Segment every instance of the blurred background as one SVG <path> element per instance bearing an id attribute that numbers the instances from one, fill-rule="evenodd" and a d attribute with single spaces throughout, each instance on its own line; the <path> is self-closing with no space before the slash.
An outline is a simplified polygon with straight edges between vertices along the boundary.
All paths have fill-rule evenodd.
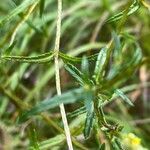
<path id="1" fill-rule="evenodd" d="M 38 64 L 20 63 L 13 61 L 1 61 L 0 64 L 0 150 L 15 150 L 28 149 L 32 139 L 36 138 L 42 149 L 48 149 L 52 150 L 63 149 L 67 149 L 64 136 L 60 127 L 63 128 L 59 108 L 53 109 L 47 112 L 47 118 L 36 117 L 34 126 L 36 133 L 33 129 L 33 138 L 27 128 L 30 124 L 31 120 L 19 125 L 15 123 L 21 110 L 26 109 L 26 104 L 33 106 L 43 100 L 52 97 L 56 94 L 55 81 L 54 65 L 53 61 L 47 64 Z M 61 52 L 66 53 L 72 56 L 80 57 L 84 55 L 90 55 L 96 53 L 111 40 L 112 34 L 117 31 L 119 25 L 118 21 L 110 23 L 106 23 L 107 19 L 125 9 L 131 1 L 118 0 L 63 0 L 62 28 L 61 31 L 61 43 L 60 48 Z M 29 9 L 30 5 L 25 7 L 18 7 L 25 1 L 21 0 L 6 0 L 0 3 L 0 20 L 11 14 L 6 23 L 0 27 L 0 54 L 4 53 L 11 43 L 13 33 L 17 30 L 15 37 L 15 46 L 9 53 L 12 55 L 33 56 L 52 51 L 54 48 L 56 30 L 57 0 L 45 0 L 45 5 L 44 9 L 40 14 L 40 4 L 38 3 L 29 15 Z M 150 149 L 150 93 L 150 78 L 149 61 L 145 61 L 145 63 L 137 68 L 134 73 L 123 77 L 128 79 L 123 83 L 122 87 L 128 88 L 126 93 L 133 102 L 135 106 L 131 107 L 117 100 L 111 103 L 105 107 L 106 118 L 111 121 L 115 121 L 124 126 L 122 133 L 123 138 L 122 142 L 127 146 L 127 149 L 139 150 Z M 143 60 L 149 59 L 150 55 L 150 10 L 142 4 L 138 11 L 128 17 L 121 25 L 121 34 L 126 36 L 126 40 L 120 41 L 128 47 L 130 40 L 139 44 L 142 50 Z M 78 139 L 74 149 L 84 149 L 97 150 L 100 143 L 107 142 L 100 130 L 97 132 L 95 126 L 89 139 L 85 140 L 82 132 L 84 125 L 85 116 L 83 114 L 73 118 L 68 118 L 72 135 Z M 63 92 L 79 86 L 76 82 L 64 68 L 61 63 L 60 75 L 61 73 L 61 86 Z M 71 112 L 83 105 L 80 102 L 73 104 L 69 104 L 65 106 L 67 113 Z M 131 60 L 133 55 L 127 52 L 125 56 L 125 60 Z M 21 10 L 17 15 L 12 11 L 17 8 Z M 94 65 L 90 64 L 90 71 L 94 70 Z M 47 142 L 52 139 L 54 143 Z M 150 1 L 145 1 L 148 6 Z M 23 22 L 24 17 L 28 18 Z M 80 67 L 80 63 L 76 66 Z"/>

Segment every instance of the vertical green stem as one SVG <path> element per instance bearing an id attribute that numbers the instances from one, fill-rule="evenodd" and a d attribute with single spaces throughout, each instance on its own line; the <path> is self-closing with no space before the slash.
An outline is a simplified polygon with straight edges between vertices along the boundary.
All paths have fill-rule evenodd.
<path id="1" fill-rule="evenodd" d="M 58 60 L 59 58 L 58 57 L 60 44 L 61 28 L 61 24 L 62 8 L 62 0 L 58 0 L 58 9 L 57 24 L 56 36 L 55 43 L 55 49 L 54 47 L 55 55 L 55 70 L 56 86 L 57 94 L 60 95 L 61 95 L 61 90 L 60 79 L 59 64 L 59 60 Z M 72 142 L 69 128 L 68 121 L 67 121 L 65 109 L 63 104 L 60 104 L 60 110 L 62 118 L 62 120 L 64 125 L 65 135 L 66 133 L 67 142 L 69 150 L 73 150 Z"/>

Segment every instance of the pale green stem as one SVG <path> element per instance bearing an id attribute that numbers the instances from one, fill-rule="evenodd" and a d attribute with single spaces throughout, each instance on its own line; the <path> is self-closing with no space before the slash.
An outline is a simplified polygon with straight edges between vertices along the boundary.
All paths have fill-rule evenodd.
<path id="1" fill-rule="evenodd" d="M 57 27 L 56 34 L 55 47 L 54 49 L 55 53 L 55 70 L 56 86 L 57 94 L 60 95 L 61 95 L 61 90 L 60 79 L 59 64 L 58 56 L 60 44 L 61 30 L 61 25 L 62 9 L 62 0 L 58 0 L 58 7 L 57 22 Z M 61 114 L 64 127 L 66 137 L 69 150 L 73 150 L 72 142 L 69 128 L 68 121 L 67 121 L 65 109 L 63 104 L 60 104 L 60 110 Z"/>

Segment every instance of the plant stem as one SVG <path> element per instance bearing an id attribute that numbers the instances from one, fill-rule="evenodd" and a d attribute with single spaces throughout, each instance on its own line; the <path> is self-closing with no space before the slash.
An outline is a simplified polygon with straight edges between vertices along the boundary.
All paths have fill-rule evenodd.
<path id="1" fill-rule="evenodd" d="M 56 32 L 55 47 L 54 49 L 55 53 L 55 70 L 56 86 L 57 94 L 60 95 L 61 95 L 61 90 L 60 79 L 59 64 L 58 56 L 60 44 L 61 28 L 61 24 L 62 8 L 62 0 L 58 0 L 58 7 L 57 22 L 57 28 Z M 66 136 L 68 146 L 69 150 L 73 150 L 72 142 L 70 133 L 69 126 L 67 121 L 65 109 L 63 104 L 60 104 L 60 110 L 62 118 L 63 123 Z"/>

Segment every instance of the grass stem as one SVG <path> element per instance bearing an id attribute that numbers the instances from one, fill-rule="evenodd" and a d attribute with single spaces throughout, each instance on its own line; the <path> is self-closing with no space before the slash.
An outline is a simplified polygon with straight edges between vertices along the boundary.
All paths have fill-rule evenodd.
<path id="1" fill-rule="evenodd" d="M 59 64 L 59 60 L 58 56 L 60 44 L 61 30 L 61 24 L 62 8 L 62 0 L 58 0 L 58 7 L 57 22 L 57 28 L 56 33 L 55 46 L 54 51 L 55 49 L 55 70 L 56 86 L 57 94 L 60 95 L 61 95 L 61 90 L 60 79 Z M 66 136 L 68 146 L 69 150 L 73 150 L 72 142 L 69 128 L 68 121 L 67 121 L 65 109 L 63 104 L 60 104 L 60 110 L 62 118 L 63 123 Z"/>

